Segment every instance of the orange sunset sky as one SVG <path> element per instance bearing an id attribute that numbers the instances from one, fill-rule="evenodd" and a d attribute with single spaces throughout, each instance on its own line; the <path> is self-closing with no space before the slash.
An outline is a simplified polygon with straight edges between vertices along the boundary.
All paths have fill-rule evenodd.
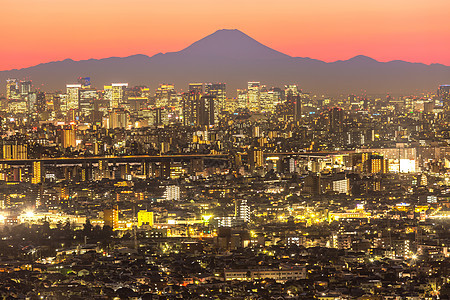
<path id="1" fill-rule="evenodd" d="M 399 59 L 414 62 L 450 64 L 450 0 L 377 0 L 308 0 L 249 1 L 221 0 L 126 0 L 76 0 L 0 0 L 2 13 L 0 19 L 0 70 L 27 67 L 41 63 L 69 58 L 76 60 L 138 54 L 152 55 L 161 52 L 178 51 L 218 29 L 233 28 L 240 30 L 266 45 L 291 56 L 308 57 L 329 61 L 345 59 L 361 54 L 383 61 Z"/>

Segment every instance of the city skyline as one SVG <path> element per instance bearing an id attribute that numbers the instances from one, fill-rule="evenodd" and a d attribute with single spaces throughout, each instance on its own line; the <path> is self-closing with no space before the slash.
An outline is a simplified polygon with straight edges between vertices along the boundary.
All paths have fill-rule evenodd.
<path id="1" fill-rule="evenodd" d="M 0 1 L 6 8 L 1 20 L 0 68 L 22 68 L 0 72 L 0 299 L 271 299 L 372 300 L 391 299 L 427 300 L 450 299 L 450 101 L 449 1 L 379 1 L 333 0 L 309 1 L 190 1 L 46 0 Z"/>
<path id="2" fill-rule="evenodd" d="M 125 6 L 117 1 L 110 2 L 100 1 L 88 4 L 83 1 L 75 3 L 70 1 L 60 2 L 51 1 L 8 3 L 9 13 L 0 22 L 6 29 L 0 36 L 7 41 L 0 51 L 0 56 L 5 58 L 0 64 L 0 70 L 18 69 L 52 61 L 57 61 L 69 58 L 77 61 L 94 58 L 121 57 L 137 54 L 151 55 L 182 50 L 191 42 L 222 28 L 235 28 L 245 32 L 267 46 L 294 57 L 310 57 L 328 62 L 348 59 L 357 55 L 365 55 L 380 61 L 402 60 L 406 61 L 450 65 L 449 42 L 442 38 L 449 34 L 449 26 L 444 15 L 450 5 L 447 1 L 435 1 L 426 4 L 420 1 L 397 1 L 393 4 L 386 1 L 371 3 L 355 1 L 308 3 L 282 0 L 276 8 L 267 1 L 240 3 L 232 1 L 220 7 L 208 5 L 202 1 L 187 4 L 176 0 L 167 5 L 160 2 L 148 3 L 136 0 Z"/>
<path id="3" fill-rule="evenodd" d="M 181 51 L 155 55 L 151 57 L 144 55 L 135 55 L 123 58 L 92 59 L 81 61 L 68 60 L 43 64 L 25 69 L 8 71 L 0 71 L 0 81 L 15 78 L 22 80 L 32 80 L 35 87 L 45 91 L 56 90 L 79 77 L 91 77 L 94 85 L 103 85 L 113 82 L 127 82 L 132 85 L 145 85 L 154 90 L 159 82 L 185 86 L 190 82 L 224 82 L 234 90 L 243 88 L 244 83 L 250 81 L 263 81 L 272 86 L 278 86 L 288 83 L 301 83 L 302 88 L 308 91 L 325 95 L 366 94 L 376 95 L 388 93 L 394 95 L 425 93 L 432 91 L 439 85 L 445 83 L 450 76 L 450 67 L 438 64 L 428 65 L 400 61 L 380 62 L 366 56 L 359 55 L 348 60 L 329 63 L 313 59 L 292 57 L 273 49 L 241 31 L 236 30 L 219 30 L 193 43 Z M 4 90 L 0 87 L 0 94 Z"/>

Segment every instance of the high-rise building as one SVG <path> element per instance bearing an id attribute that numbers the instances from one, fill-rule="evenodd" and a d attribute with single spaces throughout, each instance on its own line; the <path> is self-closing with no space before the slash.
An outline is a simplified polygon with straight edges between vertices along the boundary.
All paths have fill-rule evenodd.
<path id="1" fill-rule="evenodd" d="M 235 202 L 235 216 L 240 219 L 244 222 L 246 223 L 250 222 L 251 215 L 250 208 L 247 202 L 247 200 L 240 200 Z"/>
<path id="2" fill-rule="evenodd" d="M 288 98 L 290 96 L 298 96 L 300 93 L 298 86 L 294 84 L 295 85 L 285 85 L 285 91 L 284 89 L 285 95 L 285 97 Z"/>
<path id="3" fill-rule="evenodd" d="M 89 88 L 85 88 L 80 90 L 79 105 L 80 113 L 82 118 L 85 119 L 89 117 L 92 113 L 94 110 L 94 102 L 98 97 L 97 91 L 94 89 Z"/>
<path id="4" fill-rule="evenodd" d="M 368 159 L 364 162 L 364 171 L 367 173 L 388 173 L 389 171 L 388 159 L 385 159 L 383 155 L 371 154 Z"/>
<path id="5" fill-rule="evenodd" d="M 32 82 L 30 81 L 20 81 L 20 93 L 22 96 L 26 96 L 27 95 L 31 92 L 32 86 Z"/>
<path id="6" fill-rule="evenodd" d="M 195 90 L 192 91 L 187 93 L 183 94 L 182 102 L 183 121 L 183 125 L 188 126 L 194 126 L 199 125 L 198 122 L 199 118 L 198 117 L 198 109 L 200 101 L 201 101 L 202 95 Z"/>
<path id="7" fill-rule="evenodd" d="M 214 96 L 203 96 L 195 90 L 191 91 L 191 92 L 183 94 L 183 101 L 182 105 L 183 117 L 183 124 L 186 126 L 212 126 L 217 122 L 218 118 L 215 107 L 216 99 Z"/>
<path id="8" fill-rule="evenodd" d="M 177 106 L 177 100 L 178 100 L 176 92 L 173 84 L 160 84 L 156 91 L 155 92 L 155 106 L 158 107 L 173 106 Z"/>
<path id="9" fill-rule="evenodd" d="M 335 133 L 339 133 L 343 131 L 343 110 L 340 108 L 335 107 L 329 110 L 328 119 L 329 117 L 329 131 Z"/>
<path id="10" fill-rule="evenodd" d="M 124 93 L 128 86 L 128 83 L 113 83 L 109 86 L 104 86 L 105 98 L 105 99 L 109 101 L 109 105 L 110 109 L 119 108 L 120 106 L 124 101 Z"/>
<path id="11" fill-rule="evenodd" d="M 18 99 L 19 93 L 19 89 L 18 80 L 16 79 L 7 79 L 6 90 L 6 99 L 9 100 Z"/>
<path id="12" fill-rule="evenodd" d="M 26 104 L 27 110 L 29 113 L 36 111 L 38 109 L 37 102 L 37 93 L 35 92 L 31 92 L 22 98 L 26 100 Z"/>
<path id="13" fill-rule="evenodd" d="M 42 179 L 42 173 L 41 162 L 39 161 L 33 161 L 32 168 L 32 184 L 37 184 L 41 183 Z"/>
<path id="14" fill-rule="evenodd" d="M 223 110 L 227 110 L 227 107 L 225 107 L 226 103 L 226 84 L 224 83 L 207 83 L 209 84 L 205 84 L 205 96 L 209 96 L 214 98 L 214 102 L 216 114 L 220 113 Z"/>
<path id="15" fill-rule="evenodd" d="M 445 111 L 450 111 L 450 84 L 446 85 L 440 85 L 440 86 L 438 90 L 438 95 Z"/>
<path id="16" fill-rule="evenodd" d="M 76 129 L 71 126 L 65 126 L 61 131 L 61 145 L 63 149 L 69 148 L 75 148 L 76 146 Z"/>
<path id="17" fill-rule="evenodd" d="M 299 93 L 286 93 L 286 103 L 285 101 L 286 107 L 287 119 L 289 119 L 292 121 L 297 122 L 301 120 L 302 109 L 302 101 L 301 97 Z"/>
<path id="18" fill-rule="evenodd" d="M 23 142 L 16 139 L 11 140 L 5 139 L 1 141 L 2 145 L 2 158 L 5 159 L 19 160 L 23 159 L 27 159 L 27 145 L 23 143 Z"/>
<path id="19" fill-rule="evenodd" d="M 109 112 L 107 116 L 104 119 L 104 127 L 109 129 L 120 128 L 127 128 L 129 123 L 130 117 L 130 116 L 129 112 L 123 109 L 113 109 L 113 110 Z"/>
<path id="20" fill-rule="evenodd" d="M 176 200 L 174 201 L 180 200 L 180 187 L 175 185 L 170 185 L 172 186 L 167 186 L 164 194 L 164 198 L 167 200 Z"/>
<path id="21" fill-rule="evenodd" d="M 103 214 L 104 226 L 108 226 L 114 230 L 115 230 L 119 228 L 119 212 L 118 207 L 116 204 L 113 208 L 109 209 L 103 211 Z"/>
<path id="22" fill-rule="evenodd" d="M 261 109 L 260 97 L 261 87 L 260 82 L 248 82 L 248 90 L 247 88 L 248 101 L 247 99 L 248 109 L 252 112 L 259 112 Z"/>
<path id="23" fill-rule="evenodd" d="M 350 189 L 349 179 L 348 178 L 344 178 L 342 179 L 334 180 L 332 183 L 332 190 L 340 194 L 348 194 Z"/>
<path id="24" fill-rule="evenodd" d="M 204 84 L 202 83 L 190 83 L 189 86 L 189 92 L 194 92 L 203 95 L 204 93 Z"/>
<path id="25" fill-rule="evenodd" d="M 248 108 L 248 103 L 247 90 L 238 89 L 237 92 L 237 108 L 240 109 L 244 109 Z"/>
<path id="26" fill-rule="evenodd" d="M 248 158 L 249 156 L 249 165 L 252 170 L 254 170 L 263 166 L 264 165 L 263 150 L 257 147 L 255 147 L 251 149 L 250 148 Z"/>
<path id="27" fill-rule="evenodd" d="M 66 103 L 66 109 L 67 111 L 71 109 L 78 110 L 79 106 L 81 84 L 67 84 L 66 87 L 66 92 L 67 96 Z"/>
<path id="28" fill-rule="evenodd" d="M 216 107 L 217 99 L 215 96 L 203 96 L 197 104 L 198 116 L 198 122 L 197 120 L 198 125 L 208 126 L 212 126 L 216 124 L 218 121 L 218 116 Z"/>
<path id="29" fill-rule="evenodd" d="M 36 112 L 41 113 L 47 110 L 47 106 L 46 95 L 44 92 L 37 92 L 36 95 L 36 99 L 34 109 Z M 28 95 L 31 96 L 31 94 Z"/>

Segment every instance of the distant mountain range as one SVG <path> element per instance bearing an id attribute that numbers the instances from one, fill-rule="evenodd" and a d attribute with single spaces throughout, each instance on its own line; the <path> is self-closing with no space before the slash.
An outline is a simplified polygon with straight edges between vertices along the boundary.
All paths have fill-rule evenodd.
<path id="1" fill-rule="evenodd" d="M 160 53 L 151 57 L 139 54 L 127 57 L 114 57 L 102 59 L 92 59 L 80 61 L 66 60 L 41 64 L 28 68 L 0 72 L 0 91 L 4 92 L 6 78 L 30 78 L 36 86 L 42 86 L 45 91 L 65 90 L 65 84 L 76 82 L 77 77 L 91 77 L 93 85 L 99 88 L 106 84 L 114 82 L 127 82 L 131 85 L 146 85 L 155 89 L 159 83 L 173 83 L 178 91 L 186 89 L 189 82 L 226 82 L 228 94 L 234 95 L 237 88 L 246 88 L 247 81 L 260 81 L 270 87 L 275 86 L 281 87 L 285 84 L 298 84 L 303 90 L 321 94 L 334 95 L 355 93 L 404 95 L 426 91 L 435 91 L 440 84 L 450 83 L 450 67 L 439 64 L 426 64 L 401 61 L 379 62 L 371 58 L 360 55 L 347 60 L 328 63 L 310 58 L 292 57 L 265 46 L 239 30 L 219 30 L 178 52 Z"/>

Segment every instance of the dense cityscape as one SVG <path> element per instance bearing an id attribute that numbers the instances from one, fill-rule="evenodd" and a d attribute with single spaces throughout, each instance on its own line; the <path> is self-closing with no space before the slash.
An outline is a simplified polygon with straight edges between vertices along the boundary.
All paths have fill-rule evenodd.
<path id="1" fill-rule="evenodd" d="M 7 79 L 5 96 L 1 98 L 0 223 L 0 295 L 6 299 L 345 299 L 448 299 L 450 295 L 450 233 L 448 224 L 450 216 L 450 85 L 439 85 L 435 93 L 401 96 L 359 94 L 329 97 L 305 92 L 296 83 L 274 88 L 259 82 L 248 82 L 246 90 L 228 91 L 225 83 L 193 83 L 185 88 L 163 83 L 155 90 L 120 82 L 96 88 L 89 77 L 82 77 L 54 92 L 42 91 L 29 80 Z"/>

